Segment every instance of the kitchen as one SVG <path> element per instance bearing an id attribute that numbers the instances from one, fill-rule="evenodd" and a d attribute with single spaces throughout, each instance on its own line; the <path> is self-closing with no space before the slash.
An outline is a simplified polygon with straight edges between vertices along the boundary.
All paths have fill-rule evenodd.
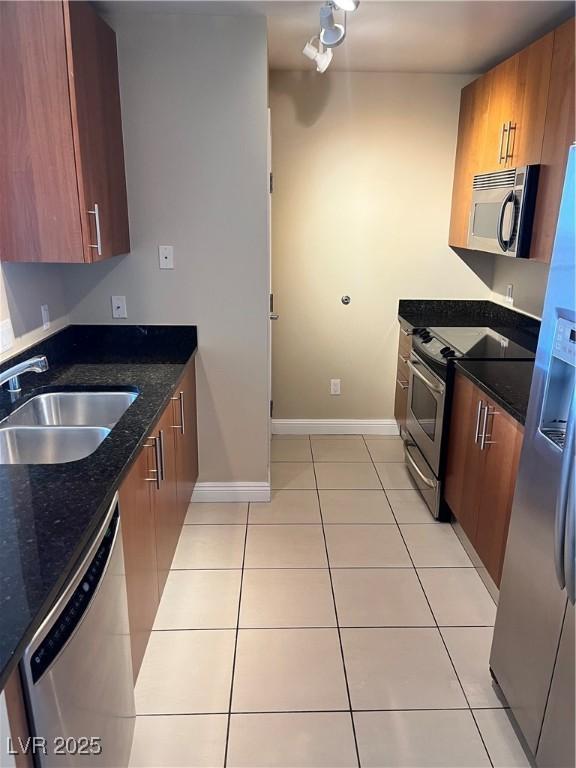
<path id="1" fill-rule="evenodd" d="M 535 645 L 530 667 L 554 646 L 552 665 L 523 689 L 508 653 L 515 624 L 507 609 L 491 666 L 509 704 L 489 682 L 488 657 L 497 600 L 519 600 L 518 555 L 507 565 L 507 522 L 526 560 L 530 551 L 512 501 L 522 439 L 533 427 L 529 401 L 531 370 L 547 320 L 544 298 L 573 126 L 573 30 L 568 3 L 497 4 L 509 37 L 494 39 L 490 4 L 426 4 L 365 3 L 347 14 L 346 39 L 323 74 L 301 52 L 307 40 L 315 47 L 321 4 L 233 4 L 209 14 L 205 4 L 95 4 L 116 34 L 119 66 L 103 68 L 107 91 L 93 79 L 94 38 L 113 62 L 111 35 L 79 4 L 27 4 L 27 12 L 2 2 L 2 29 L 12 29 L 3 64 L 9 101 L 26 93 L 25 111 L 4 112 L 3 130 L 11 139 L 1 187 L 13 191 L 0 231 L 3 284 L 1 377 L 18 362 L 45 356 L 49 370 L 22 373 L 20 394 L 8 379 L 2 390 L 2 432 L 42 429 L 67 416 L 53 396 L 84 392 L 68 429 L 102 442 L 87 457 L 50 463 L 2 458 L 2 492 L 2 681 L 13 731 L 18 687 L 34 692 L 25 704 L 33 735 L 105 737 L 104 723 L 76 721 L 84 705 L 67 696 L 65 655 L 78 653 L 78 630 L 36 686 L 26 668 L 50 612 L 82 582 L 82 566 L 120 519 L 128 613 L 119 669 L 137 676 L 133 765 L 499 765 L 528 764 L 523 747 L 536 753 L 562 620 Z M 529 258 L 493 255 L 500 236 L 516 247 L 512 209 L 532 225 Z M 66 726 L 43 720 L 42 679 L 71 718 Z M 472 200 L 485 207 L 490 242 L 468 242 Z M 430 403 L 413 368 L 444 390 L 444 418 L 423 411 Z M 48 144 L 62 158 L 57 180 L 49 162 L 21 175 L 19 151 L 43 160 Z M 446 26 L 446 36 L 467 29 L 467 46 L 453 50 L 430 32 L 430 14 Z M 498 211 L 511 189 L 518 193 L 500 221 L 490 214 L 502 190 L 475 176 L 506 174 Z M 271 395 L 269 369 L 270 215 L 274 310 Z M 120 395 L 125 411 L 98 413 L 92 395 Z M 510 169 L 540 166 L 536 197 L 517 172 L 510 187 Z M 41 765 L 99 763 L 92 756 L 36 756 Z M 109 583 L 103 581 L 79 628 L 92 626 Z M 565 755 L 540 753 L 540 765 L 567 765 Z M 484 664 L 485 679 L 466 663 L 466 647 Z M 274 192 L 268 195 L 269 105 Z M 537 116 L 527 143 L 524 111 Z M 553 593 L 558 612 L 566 608 L 565 590 Z M 535 710 L 522 720 L 522 696 Z M 550 421 L 567 417 L 565 401 Z M 554 540 L 545 571 L 554 571 Z M 80 663 L 88 691 L 95 682 Z M 438 423 L 438 442 L 425 436 Z M 30 451 L 42 451 L 38 431 Z M 329 394 L 339 376 L 342 394 Z M 545 590 L 537 581 L 527 599 Z M 542 501 L 553 516 L 556 499 Z M 513 305 L 503 296 L 513 284 Z"/>

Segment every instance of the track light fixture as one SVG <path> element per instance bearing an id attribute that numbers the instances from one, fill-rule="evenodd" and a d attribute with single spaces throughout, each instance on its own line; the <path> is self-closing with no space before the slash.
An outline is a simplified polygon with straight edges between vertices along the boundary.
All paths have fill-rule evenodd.
<path id="1" fill-rule="evenodd" d="M 341 44 L 345 40 L 346 31 L 344 25 L 335 23 L 333 12 L 336 6 L 333 2 L 329 1 L 320 7 L 320 40 L 322 44 L 328 48 L 332 48 Z"/>
<path id="2" fill-rule="evenodd" d="M 318 36 L 315 36 L 306 44 L 303 50 L 304 55 L 316 63 L 316 70 L 320 73 L 324 73 L 328 67 L 334 54 L 330 48 L 325 48 L 323 44 L 320 41 Z M 318 47 L 315 47 L 314 42 L 318 40 Z"/>
<path id="3" fill-rule="evenodd" d="M 333 56 L 332 50 L 344 41 L 346 34 L 346 23 L 347 13 L 355 11 L 359 7 L 360 0 L 328 0 L 320 7 L 320 32 L 307 43 L 303 50 L 304 55 L 316 63 L 317 71 L 323 73 L 328 68 Z M 336 23 L 334 19 L 334 11 L 344 11 L 344 24 Z M 318 48 L 313 44 L 318 40 Z"/>

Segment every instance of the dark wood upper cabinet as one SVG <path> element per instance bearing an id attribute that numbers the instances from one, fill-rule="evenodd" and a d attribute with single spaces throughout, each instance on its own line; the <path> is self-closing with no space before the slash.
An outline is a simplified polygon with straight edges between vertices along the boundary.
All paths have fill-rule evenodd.
<path id="1" fill-rule="evenodd" d="M 115 34 L 95 12 L 88 2 L 33 2 L 0 2 L 0 134 L 2 138 L 0 153 L 0 261 L 91 262 L 128 252 L 130 248 Z"/>
<path id="2" fill-rule="evenodd" d="M 496 585 L 500 582 L 523 434 L 523 427 L 464 376 L 456 374 L 450 424 L 446 476 L 444 492 L 445 499 Z"/>
<path id="3" fill-rule="evenodd" d="M 541 158 L 541 165 L 531 246 L 530 258 L 538 261 L 549 262 L 551 257 L 556 229 L 567 161 L 568 149 L 576 140 L 575 119 L 575 25 L 573 17 L 555 30 L 551 73 Z"/>
<path id="4" fill-rule="evenodd" d="M 550 260 L 568 148 L 574 140 L 574 18 L 567 22 L 501 63 L 462 90 L 449 237 L 449 245 L 466 249 L 473 182 L 474 175 L 529 164 L 541 164 L 535 224 L 530 257 L 543 261 Z"/>

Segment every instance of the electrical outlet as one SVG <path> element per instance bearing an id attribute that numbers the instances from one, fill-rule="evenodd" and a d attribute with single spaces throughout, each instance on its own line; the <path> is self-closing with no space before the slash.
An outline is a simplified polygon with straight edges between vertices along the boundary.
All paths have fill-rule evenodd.
<path id="1" fill-rule="evenodd" d="M 507 284 L 506 286 L 506 290 L 505 301 L 510 304 L 513 305 L 514 301 L 513 296 L 513 284 Z"/>
<path id="2" fill-rule="evenodd" d="M 169 245 L 159 245 L 158 247 L 159 265 L 160 269 L 174 269 L 174 247 Z"/>
<path id="3" fill-rule="evenodd" d="M 0 322 L 0 353 L 6 352 L 12 348 L 14 344 L 14 335 L 12 325 L 10 318 L 8 318 Z"/>
<path id="4" fill-rule="evenodd" d="M 112 308 L 112 317 L 119 319 L 127 319 L 127 313 L 126 296 L 111 296 Z"/>
<path id="5" fill-rule="evenodd" d="M 340 395 L 341 393 L 341 380 L 339 379 L 331 379 L 330 382 L 330 394 L 333 395 Z"/>
<path id="6" fill-rule="evenodd" d="M 48 330 L 50 327 L 50 321 L 49 308 L 47 304 L 43 304 L 41 307 L 41 314 L 42 318 L 43 330 Z"/>

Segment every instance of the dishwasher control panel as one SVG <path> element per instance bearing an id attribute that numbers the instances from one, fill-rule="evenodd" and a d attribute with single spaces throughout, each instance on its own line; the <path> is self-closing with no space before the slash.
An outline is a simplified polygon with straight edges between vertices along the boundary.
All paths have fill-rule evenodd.
<path id="1" fill-rule="evenodd" d="M 85 612 L 99 584 L 110 555 L 119 518 L 118 511 L 116 510 L 105 533 L 101 543 L 94 557 L 88 566 L 75 590 L 66 604 L 62 609 L 56 622 L 34 652 L 30 659 L 31 676 L 34 684 L 39 680 L 66 644 Z"/>

